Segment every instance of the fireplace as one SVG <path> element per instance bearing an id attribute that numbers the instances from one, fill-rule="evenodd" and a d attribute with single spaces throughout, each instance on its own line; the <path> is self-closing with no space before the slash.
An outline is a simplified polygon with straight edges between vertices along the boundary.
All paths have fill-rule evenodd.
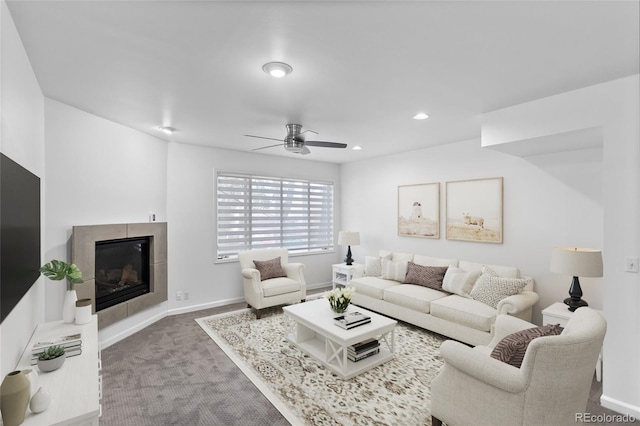
<path id="1" fill-rule="evenodd" d="M 96 242 L 95 253 L 95 297 L 96 311 L 100 311 L 111 306 L 121 303 L 147 293 L 150 291 L 149 267 L 149 254 L 150 244 L 149 237 L 140 237 Z"/>
<path id="2" fill-rule="evenodd" d="M 167 224 L 162 222 L 136 223 L 80 226 L 74 226 L 72 236 L 72 262 L 78 266 L 83 274 L 83 283 L 75 286 L 79 298 L 87 298 L 92 300 L 92 311 L 98 315 L 98 329 L 112 325 L 128 317 L 142 312 L 167 301 L 168 278 L 167 273 Z"/>

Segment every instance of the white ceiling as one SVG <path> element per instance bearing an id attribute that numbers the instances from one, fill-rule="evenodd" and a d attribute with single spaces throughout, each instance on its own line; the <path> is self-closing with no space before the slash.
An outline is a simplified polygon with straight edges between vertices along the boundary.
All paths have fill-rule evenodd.
<path id="1" fill-rule="evenodd" d="M 312 154 L 300 157 L 276 146 L 260 153 L 340 163 L 479 137 L 479 114 L 547 96 L 639 73 L 639 1 L 410 1 L 339 1 L 59 1 L 7 1 L 44 95 L 138 130 L 177 142 L 246 151 L 276 142 L 243 137 L 244 133 L 283 139 L 286 123 L 297 123 L 320 133 L 312 139 L 362 145 L 362 151 L 311 148 Z M 284 61 L 294 68 L 292 75 L 275 80 L 260 69 L 268 61 Z M 160 125 L 174 126 L 178 132 L 167 137 L 155 129 Z M 420 110 L 432 116 L 423 122 L 411 119 Z"/>

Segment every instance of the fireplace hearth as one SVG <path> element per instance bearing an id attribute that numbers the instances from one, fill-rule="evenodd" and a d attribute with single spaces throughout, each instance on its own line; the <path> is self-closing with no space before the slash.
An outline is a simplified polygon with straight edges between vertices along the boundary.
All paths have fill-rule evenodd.
<path id="1" fill-rule="evenodd" d="M 96 242 L 95 255 L 95 282 L 96 312 L 134 298 L 149 292 L 149 252 L 150 244 L 149 237 L 140 237 Z"/>

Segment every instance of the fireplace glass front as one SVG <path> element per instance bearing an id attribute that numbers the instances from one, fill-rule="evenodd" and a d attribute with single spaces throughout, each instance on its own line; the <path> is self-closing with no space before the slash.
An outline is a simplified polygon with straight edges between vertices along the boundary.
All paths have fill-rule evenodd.
<path id="1" fill-rule="evenodd" d="M 150 257 L 149 251 L 151 246 L 150 241 L 151 237 L 138 237 L 132 238 L 104 241 L 97 241 L 95 249 L 95 278 L 96 312 L 144 294 L 149 293 L 150 289 L 149 263 Z"/>

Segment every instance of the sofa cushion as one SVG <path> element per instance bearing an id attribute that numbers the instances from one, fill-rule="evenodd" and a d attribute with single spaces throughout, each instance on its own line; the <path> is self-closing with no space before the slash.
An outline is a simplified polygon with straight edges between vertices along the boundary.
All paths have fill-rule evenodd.
<path id="1" fill-rule="evenodd" d="M 400 282 L 404 281 L 405 276 L 406 276 L 408 261 L 404 261 L 390 260 L 383 257 L 382 264 L 382 279 L 392 280 Z"/>
<path id="2" fill-rule="evenodd" d="M 477 280 L 471 291 L 470 295 L 472 299 L 482 302 L 493 308 L 497 308 L 498 303 L 503 299 L 511 295 L 519 293 L 529 282 L 525 279 L 500 277 L 495 271 L 485 266 L 480 276 Z"/>
<path id="3" fill-rule="evenodd" d="M 365 256 L 364 276 L 381 277 L 382 275 L 382 259 L 379 257 Z"/>
<path id="4" fill-rule="evenodd" d="M 517 267 L 496 265 L 486 265 L 479 263 L 460 260 L 458 266 L 460 268 L 466 271 L 482 271 L 483 267 L 487 266 L 494 271 L 501 277 L 512 278 L 520 278 L 520 272 Z"/>
<path id="5" fill-rule="evenodd" d="M 419 265 L 413 262 L 408 262 L 407 272 L 403 283 L 420 285 L 437 290 L 442 291 L 442 287 L 444 276 L 448 268 L 447 266 L 439 266 L 435 267 Z"/>
<path id="6" fill-rule="evenodd" d="M 369 296 L 378 299 L 383 299 L 383 291 L 388 288 L 401 285 L 397 282 L 376 277 L 360 277 L 351 280 L 348 285 L 354 287 L 357 293 Z"/>
<path id="7" fill-rule="evenodd" d="M 465 326 L 482 331 L 489 332 L 496 318 L 497 311 L 485 304 L 475 300 L 456 295 L 450 295 L 448 296 L 431 302 L 430 313 L 435 317 L 446 320 Z"/>
<path id="8" fill-rule="evenodd" d="M 384 290 L 384 300 L 390 303 L 427 314 L 430 312 L 430 305 L 432 301 L 440 299 L 447 296 L 447 293 L 439 291 L 426 287 L 409 284 L 403 284 L 391 287 Z"/>
<path id="9" fill-rule="evenodd" d="M 559 335 L 561 332 L 560 326 L 556 324 L 531 328 L 510 334 L 505 337 L 495 346 L 490 355 L 491 357 L 515 367 L 520 368 L 524 358 L 527 349 L 530 342 L 539 337 Z"/>
<path id="10" fill-rule="evenodd" d="M 282 277 L 286 277 L 286 274 L 281 264 L 281 257 L 276 257 L 276 258 L 264 261 L 254 260 L 253 262 L 256 268 L 260 273 L 260 277 L 262 281 L 273 278 Z"/>
<path id="11" fill-rule="evenodd" d="M 477 279 L 480 275 L 482 271 L 463 271 L 462 269 L 455 267 L 449 267 L 447 270 L 443 280 L 443 290 L 465 297 L 470 298 L 470 293 Z"/>
<path id="12" fill-rule="evenodd" d="M 261 287 L 262 287 L 264 296 L 268 297 L 295 292 L 301 290 L 301 285 L 298 281 L 285 277 L 279 277 L 261 281 Z"/>
<path id="13" fill-rule="evenodd" d="M 426 266 L 458 266 L 458 260 L 454 259 L 438 258 L 415 254 L 413 258 L 413 262 L 419 265 Z"/>

